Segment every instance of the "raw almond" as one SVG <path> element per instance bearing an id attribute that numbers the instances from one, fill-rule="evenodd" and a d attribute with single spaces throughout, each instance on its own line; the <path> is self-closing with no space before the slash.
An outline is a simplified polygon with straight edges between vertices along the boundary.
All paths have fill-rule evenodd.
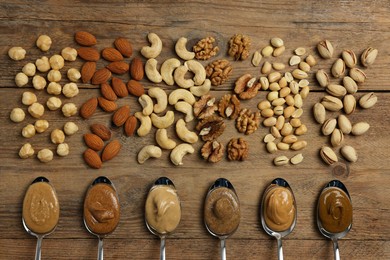
<path id="1" fill-rule="evenodd" d="M 90 61 L 88 61 L 84 63 L 81 69 L 81 79 L 83 83 L 87 83 L 91 80 L 93 76 L 96 71 L 96 62 Z"/>
<path id="2" fill-rule="evenodd" d="M 77 50 L 78 56 L 79 56 L 83 59 L 87 61 L 97 61 L 100 59 L 100 55 L 96 48 L 89 47 L 82 47 Z"/>
<path id="3" fill-rule="evenodd" d="M 144 76 L 144 69 L 143 64 L 141 59 L 137 57 L 136 57 L 131 61 L 130 70 L 130 74 L 132 78 L 133 79 L 138 81 L 142 79 Z"/>
<path id="4" fill-rule="evenodd" d="M 97 42 L 96 37 L 90 33 L 85 31 L 80 31 L 75 33 L 75 40 L 79 45 L 86 46 L 92 46 L 96 44 Z"/>
<path id="5" fill-rule="evenodd" d="M 88 149 L 84 152 L 83 157 L 85 162 L 92 168 L 98 169 L 102 167 L 102 163 L 101 159 L 97 153 L 93 150 L 92 149 Z"/>
<path id="6" fill-rule="evenodd" d="M 80 115 L 85 119 L 87 119 L 91 117 L 95 111 L 97 107 L 98 101 L 95 97 L 88 100 L 81 106 L 80 111 Z"/>
<path id="7" fill-rule="evenodd" d="M 133 135 L 137 125 L 137 120 L 135 116 L 130 116 L 126 121 L 124 127 L 125 134 L 128 136 L 132 136 Z"/>
<path id="8" fill-rule="evenodd" d="M 130 115 L 130 107 L 127 105 L 120 107 L 113 115 L 112 120 L 115 125 L 118 126 L 118 127 L 123 125 L 126 121 Z"/>
<path id="9" fill-rule="evenodd" d="M 114 45 L 119 52 L 124 56 L 126 57 L 130 57 L 131 56 L 133 51 L 131 43 L 126 39 L 122 37 L 118 37 L 114 42 Z"/>
<path id="10" fill-rule="evenodd" d="M 116 62 L 112 62 L 108 65 L 105 67 L 108 69 L 113 73 L 118 74 L 123 74 L 129 71 L 129 64 L 123 61 L 114 61 Z"/>
<path id="11" fill-rule="evenodd" d="M 102 124 L 92 124 L 90 128 L 92 133 L 98 136 L 103 140 L 106 141 L 110 139 L 111 137 L 111 130 L 110 132 L 109 128 Z"/>
<path id="12" fill-rule="evenodd" d="M 108 100 L 112 101 L 116 101 L 117 100 L 117 96 L 111 86 L 107 83 L 103 83 L 102 85 L 101 83 L 101 88 L 100 88 L 102 96 Z"/>
<path id="13" fill-rule="evenodd" d="M 110 47 L 103 49 L 102 53 L 102 57 L 108 61 L 114 62 L 115 61 L 121 61 L 123 60 L 123 56 L 122 55 L 119 51 L 114 48 Z"/>
<path id="14" fill-rule="evenodd" d="M 99 105 L 104 111 L 108 112 L 112 112 L 116 110 L 117 108 L 117 104 L 113 101 L 108 100 L 102 97 L 98 97 L 98 101 Z"/>
<path id="15" fill-rule="evenodd" d="M 111 73 L 108 69 L 104 68 L 97 70 L 94 74 L 92 78 L 92 84 L 96 85 L 104 83 L 108 81 L 112 74 Z"/>
<path id="16" fill-rule="evenodd" d="M 127 88 L 125 84 L 121 79 L 114 77 L 112 79 L 112 88 L 116 95 L 121 98 L 128 96 L 129 93 Z"/>
<path id="17" fill-rule="evenodd" d="M 102 160 L 103 162 L 106 161 L 113 159 L 119 152 L 121 148 L 121 145 L 119 141 L 118 140 L 114 140 L 107 144 L 102 153 Z"/>
<path id="18" fill-rule="evenodd" d="M 91 149 L 96 151 L 100 151 L 104 147 L 104 143 L 102 139 L 97 135 L 95 134 L 88 133 L 84 135 L 84 141 L 87 146 Z"/>
<path id="19" fill-rule="evenodd" d="M 129 82 L 128 80 L 127 86 L 128 92 L 133 95 L 139 97 L 145 93 L 145 89 L 144 88 L 140 82 L 134 80 L 130 80 Z"/>

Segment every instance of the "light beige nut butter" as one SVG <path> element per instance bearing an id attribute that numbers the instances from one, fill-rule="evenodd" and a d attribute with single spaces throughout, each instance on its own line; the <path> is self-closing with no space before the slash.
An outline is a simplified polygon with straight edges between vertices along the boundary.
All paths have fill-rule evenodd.
<path id="1" fill-rule="evenodd" d="M 280 232 L 289 229 L 293 223 L 295 218 L 296 213 L 294 203 L 294 198 L 292 193 L 290 189 L 281 186 L 275 185 L 271 185 L 267 190 L 265 196 L 263 209 L 264 217 L 265 222 L 269 229 Z"/>
<path id="2" fill-rule="evenodd" d="M 41 181 L 43 182 L 36 182 L 30 185 L 25 195 L 23 203 L 23 213 L 22 213 L 25 224 L 28 228 L 28 229 L 37 234 L 46 234 L 50 232 L 55 228 L 57 224 L 59 219 L 60 209 L 58 199 L 55 191 L 53 187 L 47 182 Z"/>
<path id="3" fill-rule="evenodd" d="M 321 194 L 319 199 L 318 212 L 322 227 L 327 231 L 331 233 L 339 233 L 344 231 L 351 225 L 352 221 L 352 205 L 351 201 L 348 195 L 341 189 L 336 187 L 332 187 L 324 190 Z"/>
<path id="4" fill-rule="evenodd" d="M 145 217 L 149 227 L 159 234 L 167 234 L 174 231 L 180 222 L 181 216 L 181 210 L 180 201 L 176 191 L 172 186 L 166 185 L 155 185 L 149 192 L 145 205 Z"/>

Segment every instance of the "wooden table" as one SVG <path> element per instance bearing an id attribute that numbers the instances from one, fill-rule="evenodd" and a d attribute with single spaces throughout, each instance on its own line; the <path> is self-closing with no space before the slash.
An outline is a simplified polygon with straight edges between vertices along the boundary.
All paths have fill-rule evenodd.
<path id="1" fill-rule="evenodd" d="M 351 1 L 270 1 L 262 3 L 255 1 L 112 1 L 97 3 L 86 1 L 52 1 L 36 2 L 16 0 L 0 3 L 1 30 L 0 47 L 0 117 L 1 121 L 0 152 L 0 259 L 31 259 L 34 254 L 36 239 L 25 232 L 21 222 L 22 200 L 27 187 L 35 177 L 43 175 L 50 179 L 57 191 L 61 207 L 61 217 L 55 233 L 44 239 L 42 251 L 43 259 L 96 259 L 97 239 L 85 230 L 82 219 L 82 208 L 85 191 L 94 178 L 101 175 L 107 175 L 117 187 L 121 204 L 121 221 L 115 232 L 105 239 L 105 255 L 107 259 L 159 259 L 159 240 L 148 232 L 144 223 L 144 202 L 150 185 L 160 176 L 168 176 L 176 184 L 182 203 L 182 220 L 177 230 L 167 241 L 167 259 L 219 259 L 219 241 L 206 232 L 202 217 L 203 203 L 207 189 L 217 177 L 226 177 L 234 184 L 241 202 L 242 216 L 240 227 L 227 241 L 227 255 L 229 259 L 276 259 L 276 241 L 265 234 L 259 220 L 259 209 L 261 196 L 267 184 L 277 177 L 282 177 L 289 181 L 295 193 L 298 209 L 298 221 L 295 229 L 284 241 L 284 252 L 286 259 L 333 259 L 332 243 L 319 234 L 315 221 L 315 206 L 321 188 L 333 178 L 330 167 L 324 164 L 319 155 L 320 147 L 329 143 L 328 138 L 320 134 L 320 126 L 314 122 L 310 108 L 325 95 L 314 79 L 314 72 L 321 68 L 328 69 L 343 49 L 350 48 L 360 55 L 366 47 L 372 46 L 380 50 L 375 64 L 365 70 L 369 78 L 360 88 L 357 97 L 374 90 L 379 100 L 375 108 L 364 110 L 359 108 L 349 117 L 353 122 L 367 121 L 371 126 L 367 134 L 358 137 L 346 135 L 345 142 L 355 147 L 359 156 L 358 162 L 350 164 L 350 177 L 340 179 L 347 185 L 353 201 L 354 215 L 352 231 L 340 242 L 341 256 L 345 259 L 390 259 L 390 204 L 389 200 L 390 164 L 388 157 L 390 123 L 389 110 L 390 105 L 389 74 L 390 7 L 388 0 L 380 0 L 367 3 Z M 48 164 L 41 163 L 35 158 L 23 160 L 18 157 L 19 148 L 27 141 L 20 134 L 22 126 L 35 120 L 28 115 L 23 123 L 15 124 L 8 119 L 12 107 L 22 107 L 21 94 L 28 89 L 15 87 L 14 78 L 23 65 L 44 55 L 51 56 L 67 46 L 78 47 L 73 38 L 77 30 L 86 30 L 97 36 L 99 49 L 112 45 L 114 38 L 124 36 L 132 42 L 135 56 L 140 56 L 139 49 L 147 44 L 146 35 L 151 31 L 161 36 L 164 46 L 162 53 L 157 59 L 161 62 L 170 57 L 176 57 L 173 45 L 179 37 L 186 36 L 193 45 L 197 40 L 210 35 L 215 37 L 221 50 L 215 58 L 228 58 L 233 64 L 233 74 L 223 86 L 213 88 L 212 94 L 217 97 L 230 93 L 235 80 L 245 72 L 260 77 L 259 69 L 252 66 L 249 59 L 242 62 L 233 60 L 226 55 L 228 41 L 234 33 L 248 34 L 252 40 L 251 53 L 269 44 L 270 38 L 276 36 L 284 39 L 287 50 L 281 57 L 268 60 L 287 63 L 295 47 L 305 47 L 319 62 L 310 74 L 311 92 L 304 104 L 303 121 L 310 131 L 303 137 L 310 144 L 303 151 L 304 161 L 296 166 L 275 167 L 271 161 L 277 155 L 295 155 L 292 151 L 272 155 L 267 153 L 261 139 L 269 132 L 264 126 L 251 136 L 239 134 L 231 121 L 227 123 L 227 128 L 220 140 L 226 144 L 230 138 L 242 136 L 251 142 L 249 159 L 244 162 L 230 162 L 225 158 L 218 164 L 205 163 L 199 153 L 201 141 L 194 145 L 196 152 L 186 157 L 183 166 L 175 167 L 169 162 L 169 151 L 164 151 L 160 159 L 147 161 L 143 166 L 136 163 L 136 154 L 145 145 L 154 143 L 153 133 L 145 137 L 125 137 L 122 129 L 112 128 L 115 138 L 119 138 L 124 147 L 118 157 L 108 162 L 99 170 L 90 169 L 83 161 L 82 154 L 85 148 L 82 137 L 92 123 L 110 124 L 111 115 L 98 110 L 90 120 L 84 120 L 75 116 L 71 118 L 81 129 L 76 135 L 66 139 L 71 149 L 70 156 L 63 158 L 56 157 Z M 329 39 L 335 46 L 335 55 L 333 60 L 320 60 L 314 46 L 322 39 Z M 100 95 L 96 86 L 79 83 L 80 95 L 70 100 L 80 106 L 87 98 Z M 45 112 L 44 118 L 50 121 L 50 129 L 61 128 L 68 120 L 58 112 Z M 35 47 L 35 41 L 40 34 L 49 34 L 53 41 L 52 47 L 48 53 L 43 53 Z M 23 46 L 28 52 L 26 60 L 16 62 L 9 59 L 7 52 L 11 46 Z M 37 150 L 47 147 L 54 150 L 55 146 L 49 142 L 49 131 L 30 140 Z M 135 96 L 118 100 L 119 105 L 130 104 L 134 113 L 140 109 Z M 266 92 L 262 91 L 255 99 L 243 102 L 243 106 L 254 109 L 259 101 L 265 99 Z M 37 94 L 39 102 L 45 103 L 49 95 L 45 92 L 32 89 L 30 81 L 28 88 Z M 80 68 L 83 61 L 79 59 L 73 63 L 66 62 L 66 68 Z M 146 87 L 155 85 L 144 79 L 143 83 Z M 67 83 L 64 68 L 62 84 Z M 169 91 L 175 88 L 157 84 Z"/>

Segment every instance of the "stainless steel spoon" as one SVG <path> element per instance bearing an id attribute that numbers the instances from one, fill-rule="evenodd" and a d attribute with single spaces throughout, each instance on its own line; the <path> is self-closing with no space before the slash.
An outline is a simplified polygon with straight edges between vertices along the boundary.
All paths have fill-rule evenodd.
<path id="1" fill-rule="evenodd" d="M 165 260 L 165 240 L 168 235 L 172 233 L 166 233 L 162 234 L 157 231 L 151 226 L 149 224 L 145 216 L 145 222 L 148 229 L 152 234 L 157 236 L 160 237 L 160 260 Z M 165 177 L 160 177 L 155 181 L 154 185 L 150 188 L 149 192 L 154 188 L 157 186 L 161 185 L 165 185 L 170 186 L 174 189 L 176 189 L 174 184 L 169 178 Z"/>
<path id="2" fill-rule="evenodd" d="M 320 201 L 318 201 L 317 208 L 317 225 L 322 235 L 332 240 L 333 244 L 334 254 L 334 259 L 336 260 L 340 260 L 340 256 L 338 243 L 338 239 L 340 239 L 344 237 L 350 230 L 352 226 L 352 221 L 351 223 L 344 231 L 337 233 L 333 233 L 329 232 L 323 228 L 321 221 L 319 217 L 319 205 Z M 351 199 L 348 191 L 344 184 L 341 181 L 337 180 L 332 180 L 325 186 L 321 192 L 321 193 L 325 191 L 327 189 L 332 187 L 339 188 L 346 193 L 350 201 L 351 201 Z"/>
<path id="3" fill-rule="evenodd" d="M 37 238 L 36 251 L 35 256 L 35 260 L 40 260 L 41 258 L 41 249 L 42 241 L 44 237 L 49 235 L 54 232 L 55 228 L 56 230 L 57 225 L 49 232 L 44 234 L 40 234 L 36 233 L 29 229 L 25 222 L 25 220 L 22 216 L 22 223 L 25 229 L 29 234 L 34 236 Z M 37 183 L 40 182 L 45 182 L 51 185 L 48 179 L 44 177 L 37 177 L 31 184 Z M 52 185 L 52 187 L 54 191 L 54 187 Z"/>
<path id="4" fill-rule="evenodd" d="M 275 178 L 271 183 L 264 192 L 262 199 L 261 208 L 261 221 L 263 228 L 266 232 L 267 234 L 276 238 L 277 239 L 278 249 L 278 258 L 279 260 L 283 260 L 283 256 L 282 239 L 284 237 L 291 233 L 295 227 L 297 218 L 297 209 L 296 202 L 293 191 L 292 190 L 287 181 L 282 178 Z M 265 199 L 268 188 L 272 185 L 276 185 L 287 188 L 290 190 L 293 197 L 293 204 L 295 208 L 295 216 L 293 222 L 290 227 L 286 230 L 281 232 L 274 231 L 270 229 L 267 225 L 265 221 L 264 212 Z"/>
<path id="5" fill-rule="evenodd" d="M 210 234 L 220 239 L 220 252 L 221 258 L 222 260 L 226 260 L 226 239 L 236 231 L 238 227 L 238 224 L 236 228 L 236 229 L 231 232 L 228 234 L 222 236 L 213 232 L 210 228 L 205 221 L 204 223 L 205 223 L 206 228 Z M 237 198 L 239 198 L 238 197 L 234 188 L 232 184 L 227 179 L 223 178 L 220 178 L 215 181 L 213 185 L 211 185 L 206 196 L 206 202 L 211 192 L 218 188 L 224 187 L 229 189 L 233 191 Z"/>

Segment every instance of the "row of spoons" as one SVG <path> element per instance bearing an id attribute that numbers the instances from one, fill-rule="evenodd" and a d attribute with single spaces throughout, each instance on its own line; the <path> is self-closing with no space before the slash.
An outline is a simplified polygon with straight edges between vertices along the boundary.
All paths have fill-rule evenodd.
<path id="1" fill-rule="evenodd" d="M 98 259 L 103 259 L 103 239 L 115 230 L 120 218 L 120 209 L 118 195 L 113 183 L 106 177 L 102 176 L 95 179 L 88 189 L 84 202 L 83 218 L 86 229 L 92 234 L 98 237 Z M 60 208 L 54 188 L 45 177 L 38 177 L 32 182 L 27 191 L 23 203 L 22 223 L 28 233 L 37 237 L 37 242 L 35 260 L 40 259 L 42 239 L 54 231 L 58 222 Z M 220 239 L 221 245 L 221 259 L 226 259 L 226 239 L 236 231 L 239 225 L 241 215 L 239 199 L 231 182 L 223 178 L 219 178 L 210 187 L 207 193 L 204 206 L 204 222 L 207 230 L 214 236 Z M 297 219 L 297 207 L 293 192 L 287 181 L 281 178 L 275 178 L 264 192 L 261 205 L 261 224 L 267 234 L 277 239 L 278 247 L 278 259 L 283 259 L 282 238 L 293 232 Z M 167 177 L 159 177 L 149 191 L 145 206 L 145 222 L 149 231 L 161 239 L 160 254 L 160 259 L 165 259 L 165 238 L 174 231 L 179 224 L 181 216 L 181 205 L 174 183 Z M 317 207 L 317 225 L 322 234 L 333 241 L 335 259 L 340 259 L 339 250 L 337 240 L 345 236 L 352 227 L 352 205 L 349 193 L 342 181 L 334 180 L 326 185 L 321 192 Z"/>

